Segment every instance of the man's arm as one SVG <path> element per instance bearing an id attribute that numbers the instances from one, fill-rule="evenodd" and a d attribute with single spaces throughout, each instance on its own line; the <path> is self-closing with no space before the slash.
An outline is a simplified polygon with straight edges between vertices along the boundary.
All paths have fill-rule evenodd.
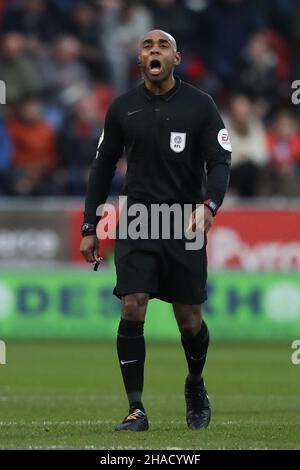
<path id="1" fill-rule="evenodd" d="M 202 134 L 202 152 L 206 161 L 207 181 L 207 186 L 204 201 L 212 201 L 216 206 L 216 210 L 221 206 L 228 186 L 229 181 L 231 157 L 231 147 L 228 133 L 221 117 L 214 102 L 210 96 L 209 98 L 205 125 Z"/>
<path id="2" fill-rule="evenodd" d="M 201 152 L 205 159 L 207 175 L 207 184 L 203 204 L 192 213 L 187 230 L 189 232 L 199 229 L 203 230 L 207 233 L 211 227 L 213 222 L 213 217 L 222 203 L 228 186 L 229 180 L 231 156 L 231 147 L 228 133 L 214 102 L 211 97 L 208 97 L 208 101 L 206 113 L 205 123 L 201 133 Z"/>
<path id="3" fill-rule="evenodd" d="M 80 247 L 80 250 L 84 258 L 91 263 L 99 260 L 99 244 L 95 230 L 100 217 L 95 214 L 99 205 L 105 203 L 108 195 L 118 160 L 122 155 L 124 148 L 124 139 L 120 125 L 118 111 L 114 102 L 108 111 L 105 121 L 104 129 L 98 143 L 97 152 L 92 165 L 86 193 L 84 217 L 83 236 Z"/>
<path id="4" fill-rule="evenodd" d="M 103 132 L 99 140 L 96 155 L 93 161 L 89 178 L 85 202 L 84 223 L 96 225 L 100 218 L 96 216 L 97 207 L 105 202 L 108 196 L 117 163 L 123 152 L 124 148 L 124 139 L 120 125 L 118 111 L 114 102 L 107 113 Z"/>

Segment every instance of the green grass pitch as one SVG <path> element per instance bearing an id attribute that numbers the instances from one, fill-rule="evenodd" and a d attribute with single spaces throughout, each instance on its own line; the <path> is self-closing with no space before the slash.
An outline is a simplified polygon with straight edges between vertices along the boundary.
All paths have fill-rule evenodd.
<path id="1" fill-rule="evenodd" d="M 191 431 L 186 428 L 183 386 L 186 370 L 180 343 L 149 343 L 147 349 L 144 400 L 150 421 L 150 431 L 142 433 L 115 433 L 114 426 L 126 415 L 127 407 L 116 356 L 114 342 L 40 342 L 13 342 L 7 341 L 7 364 L 0 367 L 0 449 L 197 449 L 300 449 L 299 413 L 300 405 L 300 366 L 293 365 L 290 359 L 292 350 L 289 343 L 270 344 L 230 343 L 212 343 L 207 364 L 205 376 L 213 410 L 212 423 L 208 430 Z"/>

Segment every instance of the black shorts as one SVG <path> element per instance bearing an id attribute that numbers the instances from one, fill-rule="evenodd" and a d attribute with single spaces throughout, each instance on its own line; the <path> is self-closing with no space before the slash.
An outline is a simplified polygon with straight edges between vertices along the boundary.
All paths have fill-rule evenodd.
<path id="1" fill-rule="evenodd" d="M 148 293 L 151 298 L 155 297 L 167 302 L 176 302 L 184 304 L 199 304 L 204 302 L 207 298 L 206 284 L 207 278 L 206 236 L 203 248 L 196 250 L 185 250 L 185 239 L 157 240 L 147 240 L 117 239 L 115 249 L 115 261 L 117 277 L 117 283 L 113 293 L 119 298 L 125 295 L 135 293 Z"/>

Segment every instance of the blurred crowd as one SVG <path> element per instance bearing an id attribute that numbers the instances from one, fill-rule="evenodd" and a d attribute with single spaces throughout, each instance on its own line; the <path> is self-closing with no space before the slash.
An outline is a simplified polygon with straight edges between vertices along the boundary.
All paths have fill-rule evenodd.
<path id="1" fill-rule="evenodd" d="M 292 103 L 292 82 L 300 77 L 300 2 L 295 0 L 42 0 L 0 0 L 0 93 L 6 87 L 6 105 L 0 104 L 0 194 L 14 196 L 66 195 L 77 196 L 84 194 L 90 165 L 101 133 L 106 112 L 112 99 L 138 83 L 141 79 L 137 61 L 138 40 L 149 30 L 157 28 L 170 32 L 176 39 L 184 58 L 176 73 L 183 79 L 211 94 L 222 111 L 231 138 L 233 149 L 230 193 L 239 197 L 269 196 L 273 195 L 300 196 L 300 107 Z M 121 192 L 127 163 L 123 158 L 119 163 L 112 187 L 113 195 Z"/>

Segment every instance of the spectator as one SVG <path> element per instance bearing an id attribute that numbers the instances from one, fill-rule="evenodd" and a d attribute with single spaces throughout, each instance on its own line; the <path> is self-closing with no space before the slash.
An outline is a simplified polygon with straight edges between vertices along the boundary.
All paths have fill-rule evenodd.
<path id="1" fill-rule="evenodd" d="M 167 31 L 175 37 L 178 44 L 179 50 L 189 50 L 193 47 L 192 38 L 196 26 L 193 21 L 193 16 L 186 6 L 184 2 L 179 2 L 176 0 L 154 0 L 151 4 L 151 8 L 153 15 L 154 27 L 161 30 Z"/>
<path id="2" fill-rule="evenodd" d="M 207 21 L 209 25 L 209 35 L 206 39 L 207 49 L 207 57 L 208 65 L 222 80 L 227 87 L 231 87 L 232 82 L 234 83 L 236 68 L 241 58 L 241 54 L 249 39 L 264 24 L 262 16 L 256 2 L 245 0 L 218 0 L 210 4 L 207 14 Z"/>
<path id="3" fill-rule="evenodd" d="M 103 47 L 98 47 L 99 37 L 99 25 L 98 10 L 92 5 L 86 2 L 82 2 L 75 5 L 72 15 L 72 20 L 70 30 L 71 35 L 77 38 L 81 45 L 80 54 L 84 64 L 87 66 L 90 72 L 96 80 L 104 81 L 108 82 L 110 77 L 109 76 L 108 63 L 103 50 Z"/>
<path id="4" fill-rule="evenodd" d="M 261 109 L 261 114 L 264 116 L 278 104 L 278 89 L 279 79 L 277 75 L 277 65 L 278 59 L 275 53 L 270 46 L 265 34 L 260 32 L 252 36 L 248 45 L 244 59 L 244 62 L 240 70 L 237 88 L 241 93 L 246 95 L 250 99 L 255 101 L 257 106 Z"/>
<path id="5" fill-rule="evenodd" d="M 135 0 L 112 0 L 101 0 L 102 10 L 101 20 L 102 41 L 106 54 L 109 59 L 110 63 L 112 86 L 115 94 L 118 95 L 128 90 L 130 83 L 130 73 L 132 65 L 136 64 L 137 56 L 137 45 L 143 36 L 148 31 L 152 29 L 152 17 L 147 9 Z"/>
<path id="6" fill-rule="evenodd" d="M 241 197 L 250 197 L 258 195 L 261 174 L 263 169 L 267 163 L 267 157 L 266 136 L 262 122 L 255 116 L 253 107 L 248 99 L 243 96 L 234 96 L 231 102 L 229 115 L 226 124 L 229 134 L 233 150 L 232 159 L 232 167 L 230 188 Z"/>
<path id="7" fill-rule="evenodd" d="M 9 6 L 3 22 L 5 31 L 17 31 L 28 36 L 34 36 L 44 41 L 49 41 L 53 39 L 54 35 L 61 31 L 62 26 L 57 15 L 54 17 L 51 11 L 48 7 L 46 0 L 22 0 L 22 1 L 13 6 Z"/>
<path id="8" fill-rule="evenodd" d="M 61 177 L 64 182 L 64 191 L 72 195 L 83 195 L 85 191 L 91 160 L 94 158 L 98 141 L 102 131 L 103 124 L 99 119 L 99 114 L 94 97 L 91 93 L 81 98 L 75 105 L 72 110 L 71 114 L 67 116 L 64 124 L 61 130 L 58 141 L 58 150 L 61 157 Z"/>
<path id="9" fill-rule="evenodd" d="M 6 102 L 10 105 L 18 102 L 25 96 L 29 94 L 39 94 L 43 88 L 43 83 L 34 64 L 26 55 L 26 41 L 25 37 L 18 33 L 7 33 L 2 40 L 2 49 L 0 57 L 0 79 L 10 86 L 6 86 Z"/>
<path id="10" fill-rule="evenodd" d="M 294 116 L 287 110 L 282 110 L 277 115 L 271 128 L 268 133 L 267 138 L 270 163 L 269 168 L 270 173 L 269 178 L 271 182 L 269 193 L 273 194 L 296 195 L 300 196 L 300 182 L 299 178 L 300 160 L 300 138 L 299 129 Z"/>
<path id="11" fill-rule="evenodd" d="M 53 171 L 58 162 L 58 156 L 55 149 L 55 134 L 53 130 L 41 117 L 41 104 L 36 98 L 28 98 L 18 106 L 14 117 L 10 118 L 8 122 L 8 131 L 14 147 L 12 157 L 13 174 L 12 185 L 12 190 L 15 194 L 30 195 L 37 195 L 46 194 L 50 191 L 51 183 L 50 179 Z"/>
<path id="12" fill-rule="evenodd" d="M 45 58 L 41 65 L 43 69 L 45 82 L 49 91 L 48 98 L 49 101 L 62 109 L 70 107 L 79 99 L 86 94 L 88 90 L 92 87 L 92 79 L 87 69 L 84 64 L 80 62 L 80 44 L 78 40 L 70 35 L 57 38 L 52 55 L 49 59 Z"/>
<path id="13" fill-rule="evenodd" d="M 262 6 L 268 24 L 271 28 L 279 31 L 280 33 L 285 35 L 290 34 L 291 26 L 296 8 L 299 4 L 298 0 L 265 0 L 262 2 Z"/>

